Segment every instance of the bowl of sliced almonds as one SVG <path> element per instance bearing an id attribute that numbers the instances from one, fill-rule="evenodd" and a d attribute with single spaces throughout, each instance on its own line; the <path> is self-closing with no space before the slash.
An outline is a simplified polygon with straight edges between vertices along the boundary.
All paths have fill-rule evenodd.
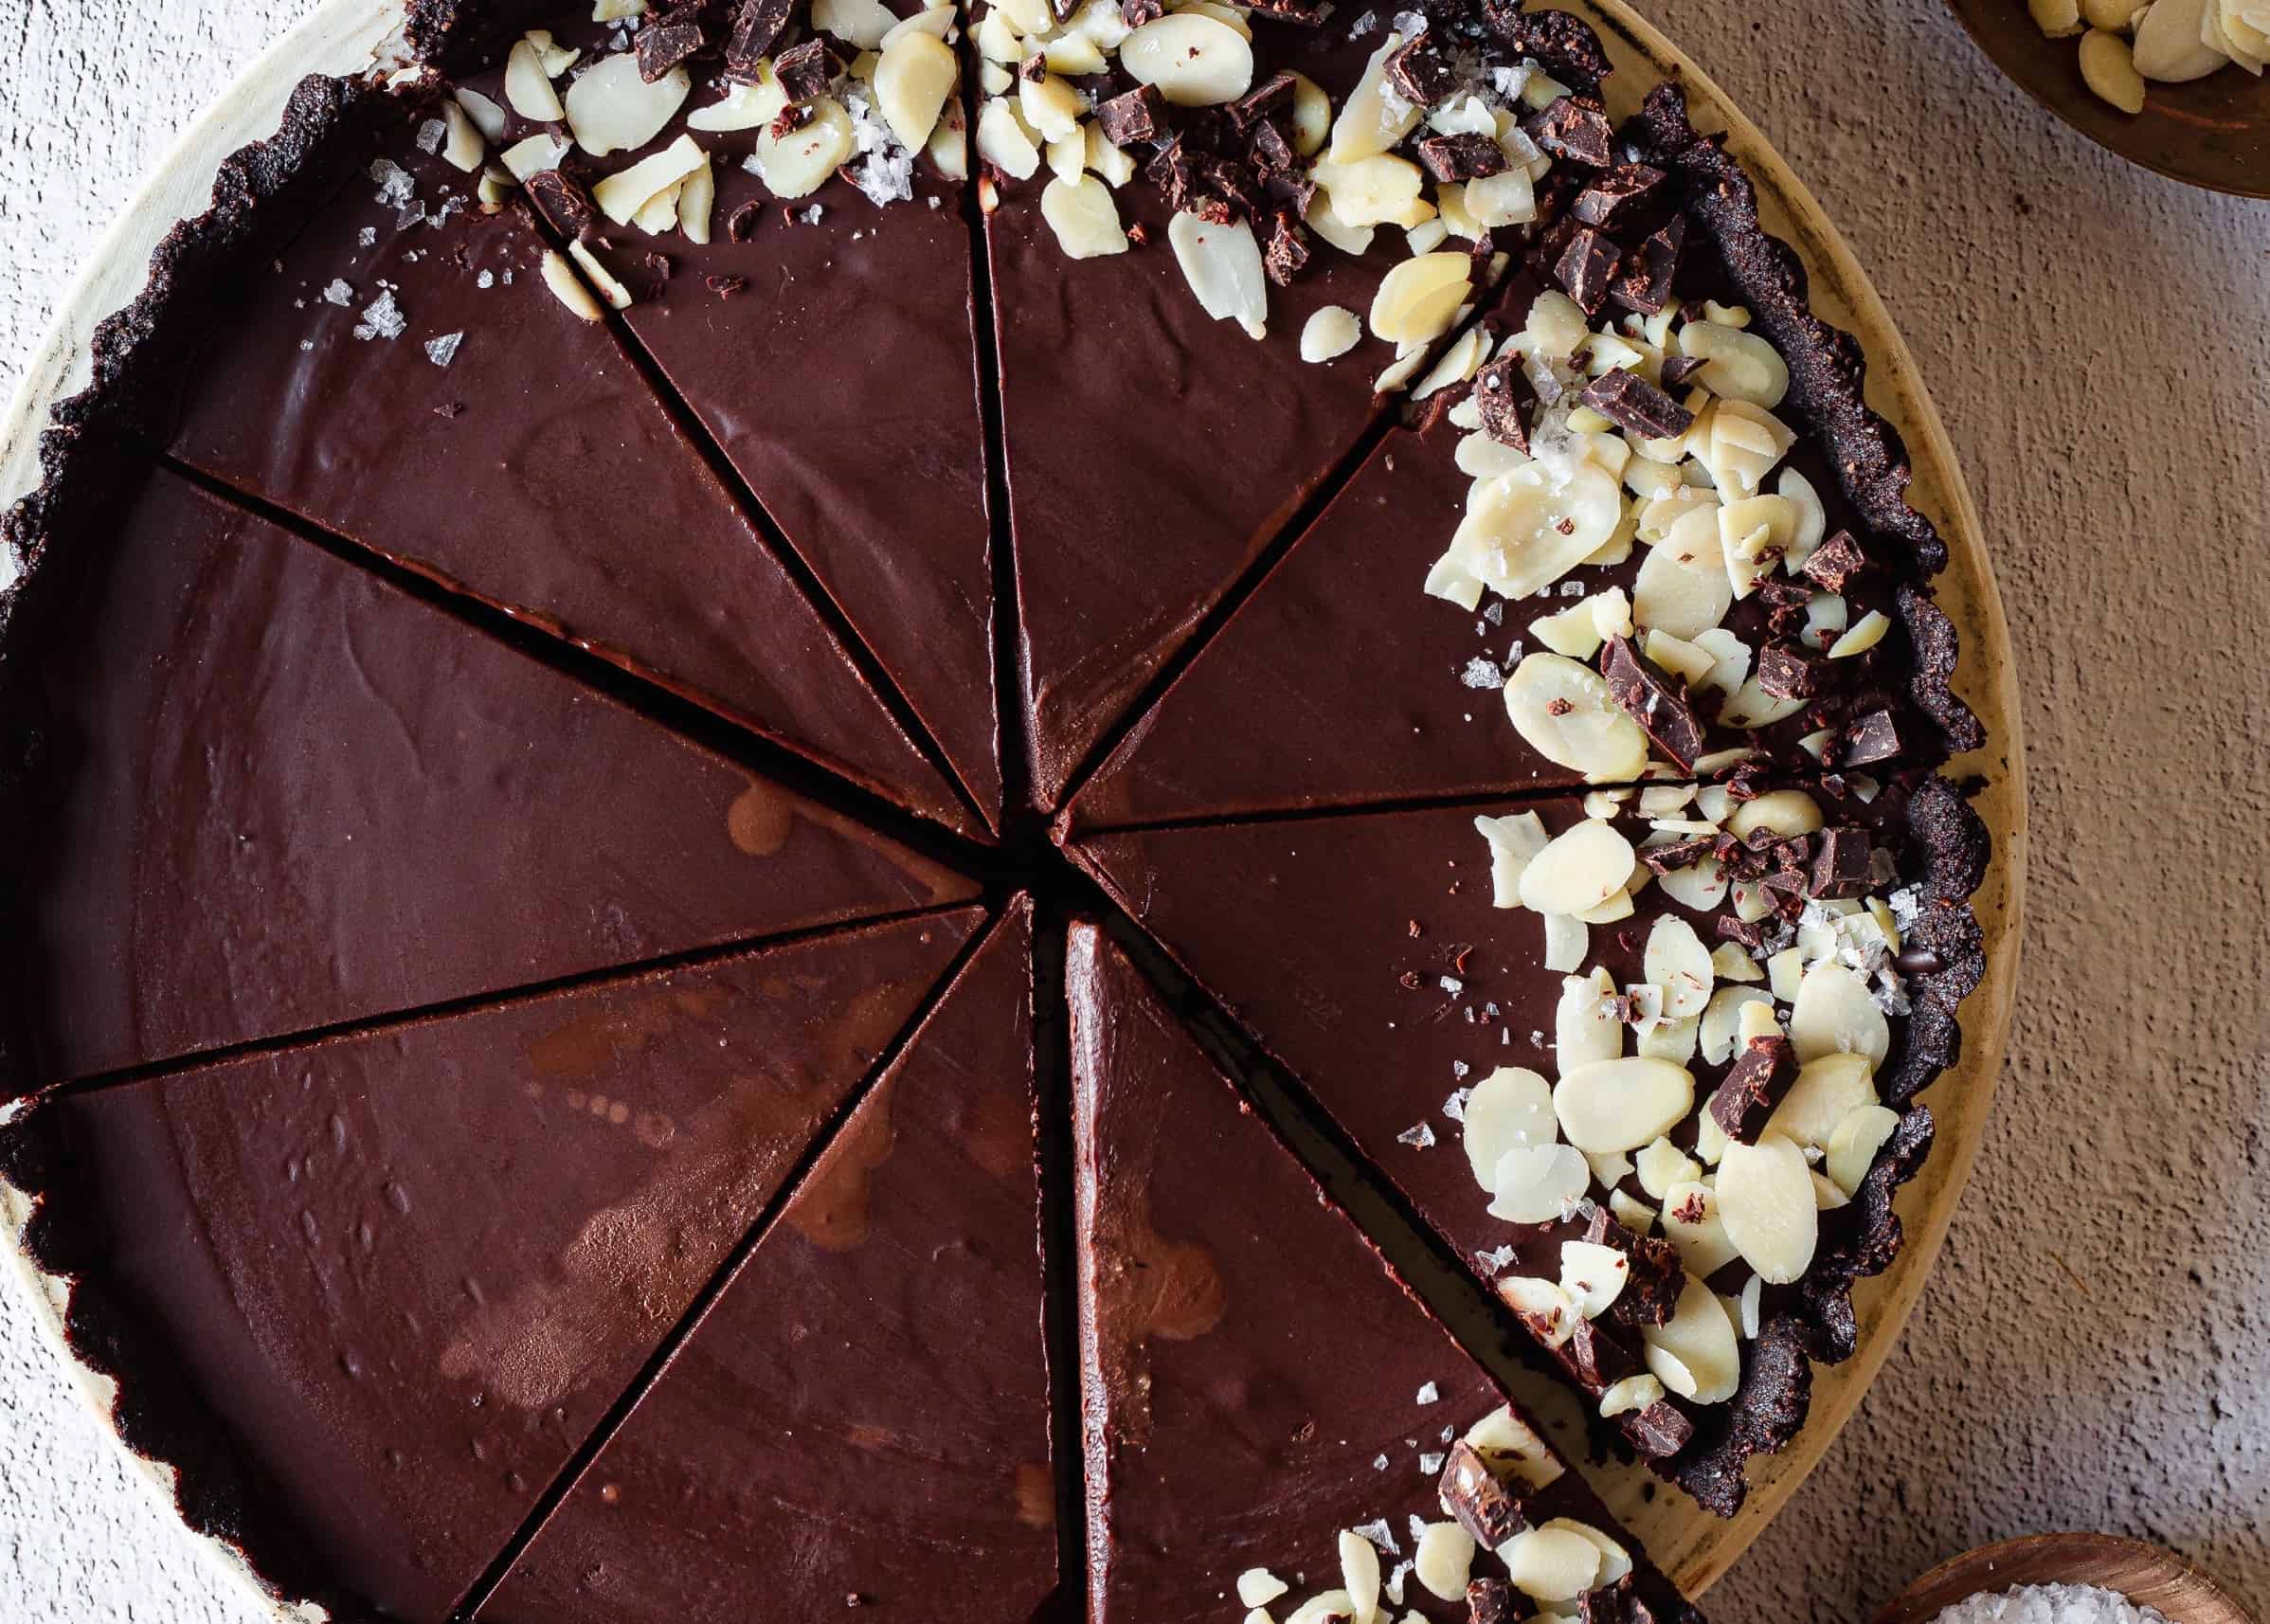
<path id="1" fill-rule="evenodd" d="M 1995 65 L 2045 107 L 2095 141 L 2141 166 L 2188 184 L 2245 196 L 2270 196 L 2270 0 L 1947 0 L 1951 9 Z"/>

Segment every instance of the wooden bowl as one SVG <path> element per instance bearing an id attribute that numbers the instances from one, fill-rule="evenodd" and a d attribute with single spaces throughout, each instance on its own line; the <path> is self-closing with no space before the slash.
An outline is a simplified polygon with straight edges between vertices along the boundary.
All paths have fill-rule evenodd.
<path id="1" fill-rule="evenodd" d="M 2258 80 L 2233 64 L 2199 80 L 2176 85 L 2148 81 L 2146 107 L 2134 117 L 2112 107 L 2088 89 L 2080 72 L 2077 38 L 2048 39 L 2034 25 L 2024 0 L 1947 0 L 1950 9 L 1995 65 L 2043 106 L 2099 145 L 2147 169 L 2194 186 L 2248 197 L 2270 198 L 2270 76 Z"/>
<path id="2" fill-rule="evenodd" d="M 2136 1605 L 2153 1607 L 2174 1624 L 2253 1624 L 2245 1611 L 2202 1571 L 2171 1552 L 2139 1542 L 2095 1533 L 2056 1533 L 2018 1539 L 1976 1549 L 1950 1560 L 1919 1579 L 1879 1614 L 1872 1624 L 1926 1624 L 1943 1609 L 1971 1596 L 2029 1584 L 2058 1583 L 2094 1586 L 2119 1592 Z"/>

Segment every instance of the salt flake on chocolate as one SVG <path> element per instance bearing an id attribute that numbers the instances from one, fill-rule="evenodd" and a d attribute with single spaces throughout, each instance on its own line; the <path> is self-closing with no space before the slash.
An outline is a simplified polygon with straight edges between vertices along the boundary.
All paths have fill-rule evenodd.
<path id="1" fill-rule="evenodd" d="M 399 337 L 406 329 L 406 319 L 391 289 L 386 289 L 363 310 L 363 320 L 352 331 L 355 338 L 367 341 L 377 338 L 391 340 Z"/>
<path id="2" fill-rule="evenodd" d="M 429 340 L 424 346 L 425 353 L 435 366 L 445 369 L 450 365 L 464 340 L 465 334 L 460 331 Z"/>

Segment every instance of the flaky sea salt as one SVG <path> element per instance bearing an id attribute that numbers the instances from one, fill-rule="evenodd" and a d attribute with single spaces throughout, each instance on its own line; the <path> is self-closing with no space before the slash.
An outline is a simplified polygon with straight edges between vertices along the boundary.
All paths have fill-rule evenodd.
<path id="1" fill-rule="evenodd" d="M 421 151 L 429 154 L 438 153 L 446 135 L 446 126 L 441 118 L 430 118 L 420 125 L 415 136 L 415 143 Z"/>
<path id="2" fill-rule="evenodd" d="M 1432 1147 L 1436 1142 L 1434 1133 L 1429 1124 L 1422 1122 L 1396 1134 L 1397 1142 L 1410 1146 L 1419 1148 Z"/>
<path id="3" fill-rule="evenodd" d="M 346 307 L 351 303 L 353 294 L 352 286 L 344 280 L 334 279 L 324 290 L 322 296 L 325 301 L 335 306 Z"/>
<path id="4" fill-rule="evenodd" d="M 460 331 L 429 340 L 424 347 L 427 356 L 438 368 L 448 368 L 462 343 L 466 334 Z"/>
<path id="5" fill-rule="evenodd" d="M 2005 1592 L 1972 1596 L 1938 1613 L 1932 1624 L 2168 1624 L 2168 1620 L 2154 1609 L 2135 1605 L 2120 1593 L 2098 1587 L 2071 1585 L 2027 1585 Z"/>
<path id="6" fill-rule="evenodd" d="M 396 301 L 392 289 L 386 289 L 363 310 L 363 321 L 353 329 L 353 336 L 366 341 L 377 338 L 391 340 L 399 337 L 406 329 L 406 319 Z"/>
<path id="7" fill-rule="evenodd" d="M 1439 1400 L 1440 1395 L 1438 1384 L 1431 1380 L 1422 1385 L 1417 1391 L 1414 1402 L 1422 1406 L 1432 1404 Z"/>
<path id="8" fill-rule="evenodd" d="M 1491 690 L 1503 688 L 1505 682 L 1505 674 L 1496 663 L 1486 659 L 1476 657 L 1469 659 L 1461 675 L 1461 682 L 1469 689 Z"/>

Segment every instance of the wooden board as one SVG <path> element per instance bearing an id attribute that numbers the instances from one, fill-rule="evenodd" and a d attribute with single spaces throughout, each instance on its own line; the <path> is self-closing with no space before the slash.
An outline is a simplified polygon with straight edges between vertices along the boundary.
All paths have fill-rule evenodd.
<path id="1" fill-rule="evenodd" d="M 1752 1464 L 1750 1504 L 1731 1522 L 1709 1517 L 1636 1468 L 1597 1474 L 1612 1507 L 1684 1589 L 1698 1594 L 1723 1573 L 1787 1503 L 1831 1443 L 1895 1344 L 1937 1253 L 1983 1133 L 2007 1041 L 2017 973 L 2026 841 L 2025 784 L 2011 648 L 1979 521 L 1946 434 L 1908 351 L 1871 285 L 1804 185 L 1698 66 L 1620 0 L 1560 0 L 1598 29 L 1619 69 L 1611 87 L 1614 112 L 1628 112 L 1657 79 L 1675 78 L 1686 87 L 1699 128 L 1724 131 L 1757 182 L 1767 226 L 1794 245 L 1811 271 L 1815 310 L 1861 336 L 1869 359 L 1869 403 L 1901 431 L 1916 463 L 1912 500 L 1938 524 L 1952 553 L 1938 598 L 1963 637 L 1956 689 L 1988 727 L 1990 747 L 1953 767 L 1984 781 L 1977 805 L 1995 839 L 1995 859 L 1977 902 L 1988 955 L 1987 980 L 1963 1007 L 1964 1058 L 1925 1094 L 1939 1126 L 1932 1157 L 1899 1202 L 1908 1241 L 1893 1270 L 1855 1291 L 1861 1344 L 1848 1362 L 1817 1373 L 1811 1424 L 1788 1453 Z M 280 40 L 188 131 L 106 239 L 69 295 L 0 426 L 0 501 L 11 500 L 36 484 L 36 435 L 51 402 L 84 383 L 86 343 L 95 323 L 138 292 L 150 251 L 174 220 L 203 208 L 220 161 L 236 147 L 272 132 L 292 86 L 306 72 L 350 72 L 386 56 L 401 17 L 400 0 L 326 0 L 303 24 Z M 22 1267 L 33 1302 L 62 1348 L 56 1288 Z M 108 1385 L 81 1371 L 87 1395 L 107 1416 Z"/>
<path id="2" fill-rule="evenodd" d="M 2082 1585 L 2117 1591 L 2137 1605 L 2152 1607 L 2174 1624 L 2252 1624 L 2241 1607 L 2213 1579 L 2173 1553 L 2140 1542 L 2092 1533 L 2057 1533 L 2012 1540 L 1962 1554 L 1925 1574 L 1879 1614 L 1873 1624 L 1927 1624 L 1946 1608 L 1972 1596 L 2032 1584 Z"/>

